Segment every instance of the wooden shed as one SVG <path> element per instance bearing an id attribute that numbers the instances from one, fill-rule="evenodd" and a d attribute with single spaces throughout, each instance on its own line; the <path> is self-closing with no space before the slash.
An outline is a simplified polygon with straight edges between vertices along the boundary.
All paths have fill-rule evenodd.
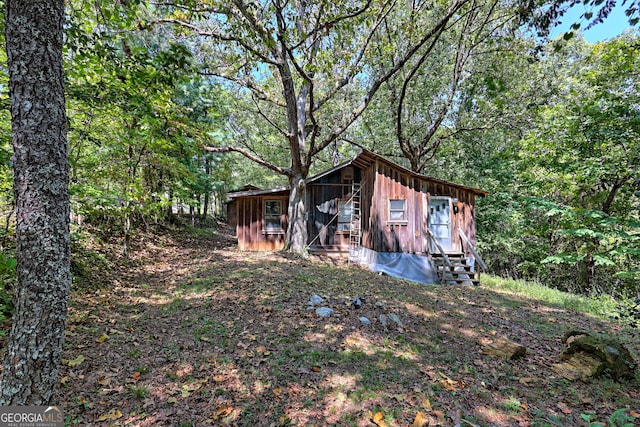
<path id="1" fill-rule="evenodd" d="M 229 199 L 226 203 L 226 216 L 227 224 L 231 227 L 236 228 L 237 226 L 238 215 L 237 212 L 237 199 L 232 197 L 233 193 L 237 193 L 251 191 L 260 190 L 260 188 L 252 185 L 246 185 L 241 188 L 233 190 L 228 192 Z"/>
<path id="2" fill-rule="evenodd" d="M 476 260 L 484 267 L 482 260 L 475 250 L 476 229 L 475 224 L 475 198 L 487 195 L 485 191 L 415 173 L 371 151 L 364 150 L 353 159 L 307 180 L 308 247 L 310 251 L 353 256 L 363 249 L 383 253 L 404 253 L 428 257 L 438 270 L 470 270 L 466 267 L 460 268 L 468 260 Z M 239 247 L 244 250 L 270 250 L 283 248 L 287 223 L 288 187 L 268 190 L 251 190 L 232 193 L 228 196 L 235 201 L 237 222 L 236 228 Z M 445 275 L 439 274 L 444 281 Z"/>

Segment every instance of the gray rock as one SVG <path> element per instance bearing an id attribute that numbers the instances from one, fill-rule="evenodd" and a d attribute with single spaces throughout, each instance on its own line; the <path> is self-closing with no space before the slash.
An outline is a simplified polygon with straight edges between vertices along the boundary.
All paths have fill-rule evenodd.
<path id="1" fill-rule="evenodd" d="M 308 305 L 311 306 L 319 305 L 325 301 L 323 298 L 318 295 L 313 295 L 310 299 Z"/>
<path id="2" fill-rule="evenodd" d="M 379 316 L 379 320 L 383 327 L 386 327 L 388 323 L 387 316 L 386 316 L 383 314 Z"/>
<path id="3" fill-rule="evenodd" d="M 364 298 L 360 297 L 357 297 L 351 302 L 351 306 L 354 308 L 358 309 L 361 308 L 364 303 Z"/>
<path id="4" fill-rule="evenodd" d="M 375 304 L 376 307 L 380 308 L 384 308 L 384 303 L 380 301 L 377 301 Z"/>
<path id="5" fill-rule="evenodd" d="M 403 325 L 401 321 L 397 315 L 393 313 L 389 313 L 391 314 L 388 314 L 388 318 L 397 325 L 397 326 L 402 328 L 403 326 Z"/>
<path id="6" fill-rule="evenodd" d="M 370 325 L 371 323 L 371 321 L 366 317 L 360 317 L 359 319 L 362 324 L 366 325 Z"/>
<path id="7" fill-rule="evenodd" d="M 317 314 L 322 317 L 325 318 L 329 317 L 334 314 L 334 310 L 330 308 L 326 307 L 318 307 L 316 310 L 316 314 Z"/>

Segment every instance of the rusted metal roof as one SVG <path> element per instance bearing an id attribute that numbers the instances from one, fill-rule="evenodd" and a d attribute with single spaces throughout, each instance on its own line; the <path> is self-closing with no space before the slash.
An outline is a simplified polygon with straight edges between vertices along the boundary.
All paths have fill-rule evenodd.
<path id="1" fill-rule="evenodd" d="M 263 189 L 243 191 L 239 191 L 227 193 L 227 197 L 234 199 L 234 198 L 255 196 L 268 195 L 286 195 L 289 191 L 289 186 L 285 187 L 280 187 L 272 189 Z"/>

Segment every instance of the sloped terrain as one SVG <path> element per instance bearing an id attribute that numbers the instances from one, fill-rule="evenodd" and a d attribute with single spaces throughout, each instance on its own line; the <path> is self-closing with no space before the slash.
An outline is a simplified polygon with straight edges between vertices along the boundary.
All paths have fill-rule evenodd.
<path id="1" fill-rule="evenodd" d="M 264 426 L 304 425 L 377 426 L 469 425 L 492 426 L 588 425 L 586 420 L 605 422 L 614 417 L 630 419 L 640 416 L 640 375 L 630 381 L 604 378 L 573 382 L 557 377 L 551 369 L 564 347 L 562 336 L 568 328 L 614 334 L 638 357 L 640 342 L 637 331 L 519 296 L 500 292 L 481 286 L 426 286 L 382 276 L 335 260 L 316 258 L 305 259 L 284 253 L 250 253 L 237 251 L 228 230 L 222 228 L 212 233 L 165 232 L 138 236 L 132 257 L 126 261 L 113 255 L 114 248 L 94 246 L 102 261 L 82 258 L 87 279 L 74 285 L 63 365 L 56 400 L 63 405 L 70 425 L 192 426 L 211 425 Z M 481 349 L 501 336 L 526 346 L 526 356 L 509 361 L 484 354 Z M 307 304 L 314 294 L 325 299 L 321 305 L 335 310 L 331 317 L 322 318 Z M 362 307 L 356 308 L 349 303 L 356 297 L 363 297 Z"/>

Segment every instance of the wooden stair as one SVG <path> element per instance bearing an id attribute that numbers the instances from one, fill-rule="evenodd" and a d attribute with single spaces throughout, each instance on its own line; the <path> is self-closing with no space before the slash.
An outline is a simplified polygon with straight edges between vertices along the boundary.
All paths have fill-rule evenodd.
<path id="1" fill-rule="evenodd" d="M 450 263 L 448 264 L 443 255 L 439 253 L 432 253 L 430 258 L 436 270 L 442 284 L 467 284 L 480 285 L 480 274 L 478 270 L 472 271 L 472 266 L 468 264 L 464 253 L 447 253 L 446 257 Z"/>

